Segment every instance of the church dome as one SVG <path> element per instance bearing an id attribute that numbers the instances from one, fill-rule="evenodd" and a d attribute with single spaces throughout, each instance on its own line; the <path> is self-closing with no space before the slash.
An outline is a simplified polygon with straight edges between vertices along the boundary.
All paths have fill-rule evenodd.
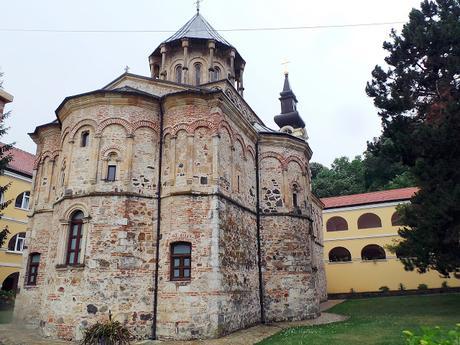
<path id="1" fill-rule="evenodd" d="M 198 11 L 193 17 L 174 34 L 160 44 L 149 57 L 152 78 L 157 78 L 183 84 L 199 85 L 224 79 L 229 79 L 242 93 L 243 87 L 242 78 L 245 65 L 245 61 L 234 47 L 213 28 Z"/>

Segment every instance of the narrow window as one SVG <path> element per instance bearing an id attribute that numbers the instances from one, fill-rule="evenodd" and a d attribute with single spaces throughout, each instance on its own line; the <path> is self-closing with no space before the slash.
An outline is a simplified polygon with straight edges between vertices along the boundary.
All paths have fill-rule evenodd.
<path id="1" fill-rule="evenodd" d="M 30 255 L 29 262 L 28 272 L 27 277 L 27 285 L 36 285 L 37 283 L 37 278 L 39 265 L 40 259 L 40 254 L 36 253 Z"/>
<path id="2" fill-rule="evenodd" d="M 294 207 L 298 207 L 297 193 L 294 192 L 292 196 L 293 204 Z"/>
<path id="3" fill-rule="evenodd" d="M 11 251 L 18 252 L 22 252 L 23 250 L 24 243 L 25 237 L 25 232 L 21 232 L 13 236 L 10 240 L 8 244 L 8 250 Z"/>
<path id="4" fill-rule="evenodd" d="M 178 83 L 182 83 L 182 67 L 183 66 L 180 65 L 176 66 L 175 70 L 176 82 Z"/>
<path id="5" fill-rule="evenodd" d="M 200 85 L 201 83 L 201 64 L 198 63 L 194 65 L 195 69 L 195 85 Z"/>
<path id="6" fill-rule="evenodd" d="M 160 66 L 157 64 L 155 64 L 153 68 L 153 70 L 154 78 L 157 79 L 159 78 L 160 70 Z"/>
<path id="7" fill-rule="evenodd" d="M 23 209 L 29 209 L 30 193 L 29 191 L 26 191 L 17 196 L 17 197 L 15 201 L 15 207 Z"/>
<path id="8" fill-rule="evenodd" d="M 72 216 L 69 230 L 68 239 L 67 255 L 66 260 L 66 264 L 71 265 L 77 265 L 80 261 L 80 257 L 81 247 L 80 249 L 82 234 L 82 229 L 84 214 L 80 211 L 76 211 Z"/>
<path id="9" fill-rule="evenodd" d="M 116 179 L 116 165 L 108 165 L 107 177 L 107 181 L 115 181 Z"/>
<path id="10" fill-rule="evenodd" d="M 239 194 L 240 190 L 240 177 L 238 174 L 237 179 L 237 191 Z"/>
<path id="11" fill-rule="evenodd" d="M 216 81 L 220 80 L 220 69 L 218 67 L 214 67 L 213 80 Z"/>
<path id="12" fill-rule="evenodd" d="M 171 245 L 171 255 L 170 259 L 171 265 L 170 280 L 191 280 L 191 244 L 186 242 L 177 242 L 172 244 Z"/>
<path id="13" fill-rule="evenodd" d="M 81 147 L 87 147 L 89 144 L 89 131 L 84 131 L 83 133 L 82 131 L 81 138 Z"/>

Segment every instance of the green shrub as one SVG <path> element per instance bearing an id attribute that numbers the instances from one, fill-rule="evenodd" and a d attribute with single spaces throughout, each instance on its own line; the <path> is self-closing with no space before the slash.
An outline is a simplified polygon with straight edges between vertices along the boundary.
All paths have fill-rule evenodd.
<path id="1" fill-rule="evenodd" d="M 427 284 L 422 284 L 424 283 L 420 284 L 419 284 L 417 289 L 420 290 L 427 290 L 428 288 Z"/>
<path id="2" fill-rule="evenodd" d="M 441 287 L 443 289 L 448 289 L 449 287 L 447 281 L 443 281 Z"/>
<path id="3" fill-rule="evenodd" d="M 439 327 L 429 328 L 422 327 L 422 334 L 419 335 L 407 330 L 403 331 L 403 333 L 406 337 L 406 345 L 460 345 L 460 324 L 457 324 L 455 328 L 451 330 L 444 330 Z"/>
<path id="4" fill-rule="evenodd" d="M 404 284 L 402 283 L 400 283 L 399 286 L 399 290 L 402 291 L 406 290 L 406 288 Z"/>
<path id="5" fill-rule="evenodd" d="M 350 291 L 351 294 L 354 294 L 355 292 L 353 288 L 351 288 Z"/>
<path id="6" fill-rule="evenodd" d="M 390 290 L 388 286 L 382 286 L 379 288 L 380 292 L 385 293 L 385 292 L 389 292 Z"/>
<path id="7" fill-rule="evenodd" d="M 81 342 L 81 345 L 129 345 L 130 341 L 133 337 L 127 328 L 123 326 L 120 322 L 116 321 L 112 321 L 110 314 L 109 317 L 109 321 L 104 323 L 100 323 L 98 322 L 86 330 L 85 331 L 84 337 Z"/>
<path id="8" fill-rule="evenodd" d="M 14 291 L 8 291 L 0 290 L 0 310 L 5 310 L 12 309 L 14 305 L 15 297 L 16 295 Z"/>

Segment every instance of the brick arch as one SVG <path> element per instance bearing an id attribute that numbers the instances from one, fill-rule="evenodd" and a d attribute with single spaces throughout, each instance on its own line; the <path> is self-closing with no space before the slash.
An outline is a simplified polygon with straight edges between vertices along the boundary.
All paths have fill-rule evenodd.
<path id="1" fill-rule="evenodd" d="M 245 145 L 243 137 L 237 133 L 235 134 L 234 135 L 234 140 L 233 145 L 238 141 L 240 143 L 242 150 L 243 154 L 243 158 L 246 159 L 246 145 Z"/>
<path id="2" fill-rule="evenodd" d="M 92 119 L 85 119 L 78 122 L 72 128 L 70 132 L 70 138 L 71 140 L 75 140 L 75 136 L 76 134 L 82 127 L 87 126 L 91 127 L 94 131 L 96 131 L 97 125 L 96 121 Z"/>
<path id="3" fill-rule="evenodd" d="M 63 146 L 64 140 L 66 139 L 70 132 L 70 128 L 68 127 L 66 128 L 65 128 L 61 135 L 60 144 L 61 149 Z"/>
<path id="4" fill-rule="evenodd" d="M 185 130 L 187 134 L 191 134 L 189 124 L 185 123 L 180 123 L 176 125 L 172 128 L 172 135 L 176 136 L 179 131 L 181 130 Z"/>
<path id="5" fill-rule="evenodd" d="M 132 124 L 131 129 L 132 127 L 132 133 L 135 133 L 135 131 L 141 128 L 148 128 L 152 130 L 157 134 L 159 133 L 159 125 L 156 123 L 152 121 L 144 120 L 140 120 L 142 121 L 138 121 Z"/>
<path id="6" fill-rule="evenodd" d="M 34 170 L 38 169 L 38 167 L 46 158 L 54 159 L 54 155 L 53 154 L 57 151 L 51 151 L 47 150 L 42 153 L 35 159 L 33 168 Z"/>
<path id="7" fill-rule="evenodd" d="M 298 164 L 301 169 L 302 173 L 304 173 L 306 172 L 305 163 L 303 160 L 296 156 L 288 156 L 284 161 L 284 165 L 286 169 L 290 163 L 294 162 Z"/>
<path id="8" fill-rule="evenodd" d="M 248 145 L 246 147 L 246 151 L 251 155 L 253 160 L 255 161 L 255 159 L 256 153 L 255 155 L 255 150 L 252 146 Z"/>
<path id="9" fill-rule="evenodd" d="M 96 135 L 101 135 L 103 130 L 107 127 L 113 124 L 115 124 L 119 125 L 123 127 L 127 133 L 129 135 L 133 133 L 131 124 L 126 120 L 121 118 L 114 118 L 112 119 L 107 119 L 101 122 L 98 126 L 96 130 Z"/>
<path id="10" fill-rule="evenodd" d="M 116 145 L 110 145 L 112 146 L 107 146 L 103 148 L 102 148 L 101 152 L 101 156 L 105 158 L 109 152 L 114 151 L 116 151 L 119 156 L 118 158 L 121 158 L 121 153 L 123 152 L 122 148 L 120 146 Z"/>
<path id="11" fill-rule="evenodd" d="M 284 167 L 284 157 L 280 154 L 276 152 L 270 151 L 269 152 L 265 152 L 261 154 L 259 159 L 261 163 L 262 161 L 263 160 L 269 158 L 273 158 L 278 160 L 279 161 L 281 166 Z"/>
<path id="12" fill-rule="evenodd" d="M 90 217 L 89 210 L 88 206 L 85 204 L 80 202 L 76 202 L 69 206 L 63 213 L 63 219 L 66 220 L 70 220 L 73 213 L 77 211 L 82 211 L 85 217 Z"/>
<path id="13" fill-rule="evenodd" d="M 233 131 L 231 127 L 228 123 L 227 121 L 223 120 L 217 124 L 217 131 L 219 134 L 224 127 L 227 131 L 230 137 L 231 142 L 233 145 L 234 140 L 234 136 Z"/>
<path id="14" fill-rule="evenodd" d="M 163 129 L 163 136 L 165 137 L 167 135 L 174 135 L 174 131 L 172 127 L 170 126 L 169 126 Z"/>
<path id="15" fill-rule="evenodd" d="M 193 133 L 199 128 L 201 127 L 205 127 L 206 128 L 212 133 L 213 128 L 214 126 L 213 122 L 205 120 L 197 120 L 195 121 L 189 125 L 190 132 Z"/>

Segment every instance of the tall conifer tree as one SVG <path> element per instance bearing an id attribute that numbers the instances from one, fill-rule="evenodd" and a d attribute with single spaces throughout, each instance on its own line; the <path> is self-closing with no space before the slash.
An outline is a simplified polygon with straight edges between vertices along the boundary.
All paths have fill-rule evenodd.
<path id="1" fill-rule="evenodd" d="M 383 132 L 381 139 L 392 140 L 392 157 L 382 157 L 385 159 L 400 162 L 408 167 L 420 190 L 412 199 L 410 204 L 399 208 L 405 227 L 398 231 L 403 240 L 392 248 L 408 270 L 418 269 L 421 273 L 433 268 L 446 276 L 460 268 L 460 92 L 460 0 L 423 0 L 420 9 L 413 9 L 410 13 L 408 22 L 399 34 L 393 30 L 390 36 L 390 41 L 384 43 L 383 47 L 388 53 L 385 67 L 376 66 L 372 73 L 372 80 L 367 84 L 366 92 L 372 98 L 382 120 Z M 367 148 L 377 157 L 386 155 L 380 149 L 381 145 L 374 143 Z"/>

